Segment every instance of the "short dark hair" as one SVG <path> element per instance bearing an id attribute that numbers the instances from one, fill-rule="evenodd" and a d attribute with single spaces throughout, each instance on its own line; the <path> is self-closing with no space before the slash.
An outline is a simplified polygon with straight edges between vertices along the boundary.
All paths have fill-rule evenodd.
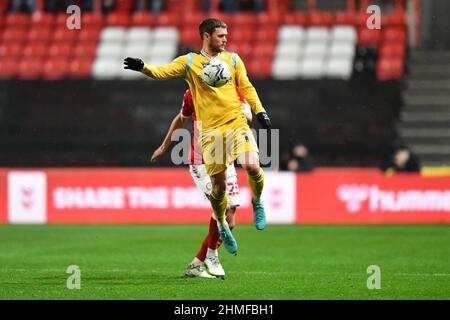
<path id="1" fill-rule="evenodd" d="M 220 20 L 212 18 L 208 18 L 203 21 L 202 22 L 199 27 L 200 36 L 203 41 L 203 36 L 204 32 L 206 32 L 211 35 L 212 35 L 216 28 L 227 28 L 227 27 L 226 23 Z"/>

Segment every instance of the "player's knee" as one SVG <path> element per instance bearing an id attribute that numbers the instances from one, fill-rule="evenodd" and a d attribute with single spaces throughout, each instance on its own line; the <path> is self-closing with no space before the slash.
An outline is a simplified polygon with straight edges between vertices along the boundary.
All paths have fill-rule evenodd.
<path id="1" fill-rule="evenodd" d="M 216 194 L 222 194 L 226 192 L 226 179 L 221 177 L 222 176 L 214 176 L 216 177 L 211 177 L 212 193 Z"/>
<path id="2" fill-rule="evenodd" d="M 226 191 L 226 182 L 222 183 L 218 183 L 212 184 L 212 193 L 216 194 L 217 195 L 221 195 L 225 193 Z"/>
<path id="3" fill-rule="evenodd" d="M 247 173 L 251 175 L 255 175 L 259 173 L 260 169 L 260 167 L 258 163 L 254 163 L 250 164 L 247 164 L 243 166 Z"/>

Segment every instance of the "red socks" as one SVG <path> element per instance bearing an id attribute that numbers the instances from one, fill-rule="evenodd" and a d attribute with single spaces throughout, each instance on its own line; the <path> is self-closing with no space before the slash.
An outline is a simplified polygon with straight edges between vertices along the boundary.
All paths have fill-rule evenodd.
<path id="1" fill-rule="evenodd" d="M 220 238 L 219 231 L 217 226 L 217 222 L 211 216 L 209 227 L 209 231 L 208 235 L 204 238 L 203 242 L 196 256 L 200 261 L 204 261 L 206 257 L 208 247 L 209 248 L 213 250 L 214 250 L 218 248 Z"/>
<path id="2" fill-rule="evenodd" d="M 209 239 L 208 248 L 212 249 L 213 250 L 217 249 L 218 245 L 218 242 L 220 238 L 219 232 L 216 220 L 214 220 L 211 216 L 209 227 Z"/>
<path id="3" fill-rule="evenodd" d="M 209 234 L 208 234 L 203 241 L 201 246 L 196 256 L 200 261 L 204 261 L 206 257 L 207 253 L 208 246 L 209 240 Z"/>

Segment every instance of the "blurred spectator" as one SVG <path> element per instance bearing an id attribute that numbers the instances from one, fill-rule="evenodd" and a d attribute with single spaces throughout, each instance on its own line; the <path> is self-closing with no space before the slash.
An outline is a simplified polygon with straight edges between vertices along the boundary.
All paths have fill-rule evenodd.
<path id="1" fill-rule="evenodd" d="M 102 12 L 105 13 L 109 13 L 113 11 L 114 11 L 115 7 L 115 0 L 103 0 L 102 3 Z"/>
<path id="2" fill-rule="evenodd" d="M 207 13 L 211 11 L 211 0 L 201 0 L 200 7 L 201 5 L 201 10 L 205 13 Z"/>
<path id="3" fill-rule="evenodd" d="M 253 1 L 251 0 L 240 0 L 239 3 L 239 10 L 242 11 L 251 11 L 253 8 Z"/>
<path id="4" fill-rule="evenodd" d="M 287 164 L 287 171 L 291 171 L 295 172 L 299 171 L 299 164 L 297 160 L 295 159 L 290 159 Z"/>
<path id="5" fill-rule="evenodd" d="M 239 9 L 239 0 L 221 0 L 219 6 L 220 10 L 230 13 L 236 13 Z"/>
<path id="6" fill-rule="evenodd" d="M 254 4 L 253 9 L 256 13 L 259 13 L 265 10 L 264 4 L 265 6 L 265 1 L 263 0 L 253 0 Z"/>
<path id="7" fill-rule="evenodd" d="M 235 13 L 239 11 L 253 11 L 258 13 L 264 11 L 265 0 L 221 0 L 219 4 L 219 9 L 226 12 L 231 13 Z"/>
<path id="8" fill-rule="evenodd" d="M 421 168 L 418 160 L 416 156 L 405 146 L 399 146 L 395 151 L 392 157 L 391 161 L 385 169 L 386 173 L 391 174 L 398 172 L 420 172 Z"/>
<path id="9" fill-rule="evenodd" d="M 240 0 L 239 3 L 239 7 L 240 11 L 249 11 L 260 12 L 264 10 L 264 0 Z"/>
<path id="10" fill-rule="evenodd" d="M 286 152 L 282 152 L 280 158 L 279 170 L 284 171 L 288 170 L 287 169 L 287 166 L 290 159 L 290 154 Z"/>
<path id="11" fill-rule="evenodd" d="M 309 172 L 313 170 L 314 168 L 313 161 L 306 146 L 302 144 L 297 144 L 292 150 L 292 156 L 298 163 L 298 171 L 303 172 Z"/>
<path id="12" fill-rule="evenodd" d="M 35 11 L 36 7 L 36 0 L 13 0 L 11 4 L 11 11 L 14 12 L 27 12 L 31 13 Z"/>
<path id="13" fill-rule="evenodd" d="M 67 8 L 72 5 L 79 5 L 78 1 L 74 0 L 46 0 L 45 3 L 45 10 L 51 12 L 66 12 Z"/>
<path id="14" fill-rule="evenodd" d="M 135 11 L 142 11 L 147 9 L 148 10 L 155 14 L 157 14 L 164 10 L 164 1 L 162 0 L 137 0 L 135 6 Z"/>
<path id="15" fill-rule="evenodd" d="M 307 7 L 307 2 L 304 0 L 292 0 L 290 1 L 291 11 L 300 11 L 305 10 L 305 7 Z"/>
<path id="16" fill-rule="evenodd" d="M 313 161 L 306 146 L 302 144 L 297 144 L 290 153 L 282 153 L 280 161 L 280 170 L 285 170 L 299 172 L 309 172 L 313 170 L 314 166 Z"/>

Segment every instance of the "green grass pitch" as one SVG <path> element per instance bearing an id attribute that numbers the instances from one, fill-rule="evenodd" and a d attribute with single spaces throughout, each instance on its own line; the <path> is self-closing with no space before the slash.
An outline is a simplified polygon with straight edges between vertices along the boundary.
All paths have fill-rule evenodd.
<path id="1" fill-rule="evenodd" d="M 258 231 L 251 225 L 238 225 L 234 232 L 239 245 L 238 256 L 232 256 L 220 247 L 220 256 L 227 275 L 225 280 L 189 278 L 183 276 L 186 265 L 194 256 L 207 230 L 206 225 L 84 225 L 0 226 L 0 299 L 259 299 L 450 299 L 450 225 L 269 225 L 263 232 Z M 65 284 L 69 276 L 66 272 L 68 265 L 78 265 L 81 270 L 81 290 L 68 290 Z M 381 289 L 368 290 L 367 285 L 367 268 L 371 265 L 378 265 L 381 270 Z"/>

